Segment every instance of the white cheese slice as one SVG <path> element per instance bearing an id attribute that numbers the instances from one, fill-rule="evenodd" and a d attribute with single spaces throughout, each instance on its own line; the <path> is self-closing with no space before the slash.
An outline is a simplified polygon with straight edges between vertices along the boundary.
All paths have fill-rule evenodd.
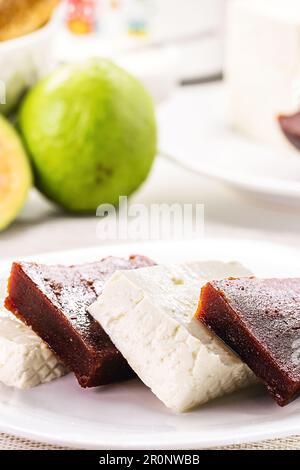
<path id="1" fill-rule="evenodd" d="M 0 318 L 0 381 L 6 385 L 22 389 L 33 387 L 42 383 L 45 383 L 62 376 L 68 371 L 62 363 L 43 341 L 28 327 L 17 320 L 6 315 L 3 309 Z"/>
<path id="2" fill-rule="evenodd" d="M 225 69 L 225 76 L 229 93 L 229 106 L 231 122 L 236 129 L 246 134 L 255 140 L 270 144 L 279 149 L 291 150 L 296 152 L 283 135 L 277 120 L 279 114 L 292 113 L 300 111 L 300 0 L 231 0 L 228 5 L 229 10 L 228 15 Z"/>
<path id="3" fill-rule="evenodd" d="M 233 276 L 240 277 L 252 274 L 238 263 L 206 262 L 198 262 L 168 266 L 158 266 L 129 271 L 117 271 L 108 281 L 101 296 L 88 310 L 98 320 L 111 339 L 143 382 L 148 385 L 161 401 L 168 407 L 176 411 L 184 411 L 220 396 L 246 386 L 255 380 L 252 373 L 217 337 L 198 321 L 193 318 L 198 303 L 201 286 L 209 280 Z"/>

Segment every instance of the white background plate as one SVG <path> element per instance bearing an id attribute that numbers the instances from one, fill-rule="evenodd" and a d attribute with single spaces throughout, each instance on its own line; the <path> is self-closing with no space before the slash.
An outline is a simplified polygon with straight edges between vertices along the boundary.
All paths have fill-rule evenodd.
<path id="1" fill-rule="evenodd" d="M 63 378 L 27 391 L 19 391 L 0 385 L 0 431 L 11 433 L 38 440 L 77 448 L 112 449 L 194 449 L 280 437 L 300 433 L 300 398 L 285 408 L 278 407 L 260 386 L 248 390 L 210 403 L 197 410 L 181 415 L 177 415 L 170 411 L 138 380 L 100 388 L 84 390 L 79 387 L 73 376 L 70 374 Z M 202 239 L 191 241 L 111 246 L 101 247 L 85 250 L 38 255 L 33 259 L 40 262 L 70 264 L 96 260 L 108 255 L 118 255 L 125 256 L 135 253 L 148 255 L 160 263 L 210 259 L 225 260 L 237 260 L 243 262 L 258 276 L 300 276 L 300 251 L 282 246 L 258 242 Z M 0 272 L 2 279 L 8 274 L 10 262 L 0 263 Z"/>
<path id="2" fill-rule="evenodd" d="M 225 86 L 221 83 L 215 83 L 198 86 L 181 87 L 171 98 L 160 106 L 158 112 L 160 135 L 160 147 L 162 155 L 166 154 L 185 168 L 197 173 L 204 177 L 219 181 L 242 192 L 246 192 L 266 200 L 278 201 L 290 204 L 300 202 L 300 152 L 295 151 L 292 146 L 287 143 L 286 149 L 279 149 L 259 144 L 236 132 L 230 128 Z"/>

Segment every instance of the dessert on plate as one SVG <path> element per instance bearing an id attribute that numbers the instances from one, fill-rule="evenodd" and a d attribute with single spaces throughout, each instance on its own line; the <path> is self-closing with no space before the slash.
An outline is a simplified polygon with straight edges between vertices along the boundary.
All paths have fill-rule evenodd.
<path id="1" fill-rule="evenodd" d="M 167 407 L 176 412 L 184 412 L 217 398 L 257 383 L 262 382 L 280 405 L 286 405 L 300 394 L 300 279 L 255 279 L 250 271 L 238 262 L 206 261 L 167 265 L 157 265 L 148 257 L 135 255 L 128 258 L 109 257 L 99 261 L 75 266 L 49 265 L 26 262 L 16 262 L 12 265 L 5 305 L 10 313 L 0 313 L 0 381 L 9 386 L 20 388 L 29 388 L 62 376 L 71 370 L 83 388 L 115 383 L 138 376 Z"/>
<path id="2" fill-rule="evenodd" d="M 179 265 L 157 266 L 131 271 L 117 271 L 108 281 L 101 296 L 88 310 L 100 323 L 136 373 L 164 404 L 175 411 L 182 412 L 216 398 L 247 386 L 255 381 L 254 376 L 241 360 L 224 344 L 205 327 L 193 319 L 197 304 L 200 287 L 210 279 L 222 279 L 229 276 L 249 276 L 251 272 L 238 263 L 206 262 L 193 262 Z"/>
<path id="3" fill-rule="evenodd" d="M 226 47 L 225 76 L 228 91 L 230 120 L 233 127 L 247 136 L 257 141 L 270 145 L 287 153 L 289 149 L 293 152 L 293 148 L 285 137 L 278 122 L 278 115 L 291 115 L 300 111 L 300 5 L 298 0 L 232 0 L 228 5 L 227 41 Z"/>

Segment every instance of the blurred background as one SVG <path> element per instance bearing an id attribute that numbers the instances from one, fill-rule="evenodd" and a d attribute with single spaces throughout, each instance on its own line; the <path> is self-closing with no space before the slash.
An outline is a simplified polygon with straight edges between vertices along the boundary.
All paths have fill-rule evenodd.
<path id="1" fill-rule="evenodd" d="M 140 80 L 153 98 L 158 128 L 157 155 L 148 177 L 133 195 L 131 201 L 149 205 L 153 203 L 200 203 L 205 205 L 205 236 L 272 240 L 298 245 L 300 229 L 299 215 L 300 193 L 300 119 L 298 113 L 300 109 L 300 7 L 295 0 L 132 0 L 0 0 L 0 111 L 13 123 L 18 123 L 19 108 L 28 90 L 42 78 L 64 64 L 78 64 L 92 57 L 108 58 Z M 97 239 L 97 220 L 95 213 L 85 214 L 64 211 L 60 206 L 51 202 L 35 189 L 31 189 L 23 207 L 0 232 L 0 257 L 19 257 L 45 251 L 61 250 L 94 245 L 101 242 Z M 7 210 L 7 182 L 12 172 L 4 171 L 8 163 L 0 155 L 0 214 Z M 26 152 L 33 153 L 25 122 L 22 133 Z M 36 179 L 37 170 L 34 166 L 33 172 Z"/>

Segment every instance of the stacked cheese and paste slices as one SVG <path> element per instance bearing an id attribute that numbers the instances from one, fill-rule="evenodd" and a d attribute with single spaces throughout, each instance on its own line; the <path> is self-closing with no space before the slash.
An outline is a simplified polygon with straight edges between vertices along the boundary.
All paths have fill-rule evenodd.
<path id="1" fill-rule="evenodd" d="M 12 317 L 4 310 L 4 309 L 0 311 L 0 382 L 8 386 L 12 386 L 21 389 L 27 389 L 60 377 L 67 373 L 67 369 L 57 357 L 41 339 L 28 327 Z"/>
<path id="2" fill-rule="evenodd" d="M 168 408 L 182 412 L 220 396 L 244 387 L 255 381 L 253 374 L 244 363 L 202 324 L 193 319 L 196 310 L 201 286 L 213 279 L 217 280 L 229 277 L 240 277 L 252 275 L 243 266 L 237 263 L 207 262 L 194 262 L 180 265 L 158 266 L 130 271 L 117 271 L 108 281 L 101 296 L 89 309 L 90 313 L 99 321 L 114 343 L 140 378 Z"/>
<path id="3" fill-rule="evenodd" d="M 255 382 L 253 374 L 244 363 L 211 332 L 202 324 L 194 319 L 201 287 L 209 281 L 233 277 L 250 276 L 250 272 L 238 263 L 206 262 L 193 262 L 179 265 L 155 266 L 131 270 L 117 270 L 107 281 L 101 294 L 88 310 L 101 325 L 132 368 L 166 406 L 176 411 L 185 411 L 219 396 L 229 393 Z M 22 388 L 29 388 L 61 376 L 67 372 L 66 367 L 40 338 L 28 327 L 16 319 L 8 316 L 3 312 L 0 316 L 0 381 L 7 385 Z"/>

